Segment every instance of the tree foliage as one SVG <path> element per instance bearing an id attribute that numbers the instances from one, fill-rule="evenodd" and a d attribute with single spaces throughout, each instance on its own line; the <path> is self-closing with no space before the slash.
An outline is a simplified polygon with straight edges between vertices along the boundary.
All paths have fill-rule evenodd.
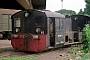
<path id="1" fill-rule="evenodd" d="M 85 7 L 86 11 L 86 12 L 89 16 L 90 14 L 90 0 L 85 0 L 86 4 L 86 9 Z"/>
<path id="2" fill-rule="evenodd" d="M 81 8 L 78 14 L 84 14 L 84 10 L 83 12 Z"/>
<path id="3" fill-rule="evenodd" d="M 54 11 L 62 14 L 66 14 L 75 15 L 76 13 L 76 12 L 72 10 L 60 9 L 62 10 Z"/>
<path id="4" fill-rule="evenodd" d="M 78 14 L 86 14 L 90 15 L 90 0 L 85 0 L 86 4 L 86 8 L 84 8 L 84 11 L 81 11 L 81 8 Z"/>
<path id="5" fill-rule="evenodd" d="M 82 41 L 81 39 L 83 46 L 83 50 L 86 52 L 90 52 L 90 27 L 87 23 L 83 29 L 82 36 Z"/>

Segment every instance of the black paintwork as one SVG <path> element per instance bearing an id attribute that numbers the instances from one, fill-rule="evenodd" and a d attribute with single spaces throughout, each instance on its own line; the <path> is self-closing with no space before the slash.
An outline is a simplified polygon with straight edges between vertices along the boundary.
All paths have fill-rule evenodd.
<path id="1" fill-rule="evenodd" d="M 23 10 L 25 11 L 21 11 L 17 13 L 12 16 L 12 29 L 13 33 L 17 33 L 15 32 L 16 28 L 20 28 L 20 32 L 18 33 L 27 33 L 38 34 L 40 33 L 36 33 L 36 28 L 40 28 L 40 29 L 45 31 L 45 34 L 47 34 L 47 22 L 46 24 L 47 20 L 45 13 L 43 12 L 38 11 L 34 10 Z M 21 27 L 14 27 L 14 18 L 20 18 L 21 20 L 20 19 L 21 23 Z M 42 24 L 41 26 L 37 26 L 36 23 L 39 19 L 40 20 Z M 25 17 L 25 13 L 28 12 L 29 13 L 28 17 Z"/>
<path id="2" fill-rule="evenodd" d="M 74 31 L 78 31 L 80 28 L 80 32 L 82 30 L 86 23 L 88 23 L 89 20 L 90 22 L 90 17 L 82 15 L 73 15 L 71 16 L 72 22 L 72 30 Z M 76 19 L 75 21 L 75 17 L 77 17 Z"/>

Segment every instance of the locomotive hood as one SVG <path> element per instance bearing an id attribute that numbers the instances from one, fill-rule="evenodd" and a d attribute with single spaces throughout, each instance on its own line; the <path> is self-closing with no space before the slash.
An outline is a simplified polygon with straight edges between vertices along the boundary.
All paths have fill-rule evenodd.
<path id="1" fill-rule="evenodd" d="M 65 15 L 61 14 L 62 13 L 53 12 L 46 10 L 37 10 L 45 13 L 47 17 L 58 17 L 65 18 Z"/>
<path id="2" fill-rule="evenodd" d="M 56 17 L 65 18 L 66 15 L 60 13 L 48 11 L 49 10 L 41 10 L 29 9 L 32 11 L 36 11 L 40 12 L 45 13 L 47 17 Z M 15 14 L 22 12 L 28 11 L 30 10 L 23 10 L 25 11 L 20 11 L 12 15 L 11 18 L 14 17 Z"/>

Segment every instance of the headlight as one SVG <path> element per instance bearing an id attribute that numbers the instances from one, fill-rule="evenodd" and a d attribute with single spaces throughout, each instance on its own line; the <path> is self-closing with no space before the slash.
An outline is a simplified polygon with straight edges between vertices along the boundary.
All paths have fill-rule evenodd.
<path id="1" fill-rule="evenodd" d="M 20 32 L 20 29 L 18 28 L 16 28 L 16 32 Z"/>
<path id="2" fill-rule="evenodd" d="M 26 12 L 25 14 L 25 18 L 26 17 L 30 14 Z"/>
<path id="3" fill-rule="evenodd" d="M 42 30 L 40 28 L 36 28 L 36 32 L 38 33 Z"/>

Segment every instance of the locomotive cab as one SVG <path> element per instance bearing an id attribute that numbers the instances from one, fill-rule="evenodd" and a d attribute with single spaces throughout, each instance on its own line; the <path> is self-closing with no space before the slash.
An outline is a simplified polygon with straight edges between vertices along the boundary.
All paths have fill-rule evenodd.
<path id="1" fill-rule="evenodd" d="M 13 27 L 13 34 L 16 33 L 17 34 L 21 33 L 28 34 L 26 33 L 36 34 L 40 34 L 42 30 L 43 32 L 44 30 L 44 33 L 45 35 L 47 31 L 45 30 L 46 26 L 45 27 L 46 23 L 46 22 L 45 18 L 46 20 L 45 14 L 34 11 L 30 11 L 26 10 L 28 11 L 23 11 L 14 15 L 13 17 L 12 15 L 13 23 L 12 22 L 13 26 L 12 29 Z"/>

